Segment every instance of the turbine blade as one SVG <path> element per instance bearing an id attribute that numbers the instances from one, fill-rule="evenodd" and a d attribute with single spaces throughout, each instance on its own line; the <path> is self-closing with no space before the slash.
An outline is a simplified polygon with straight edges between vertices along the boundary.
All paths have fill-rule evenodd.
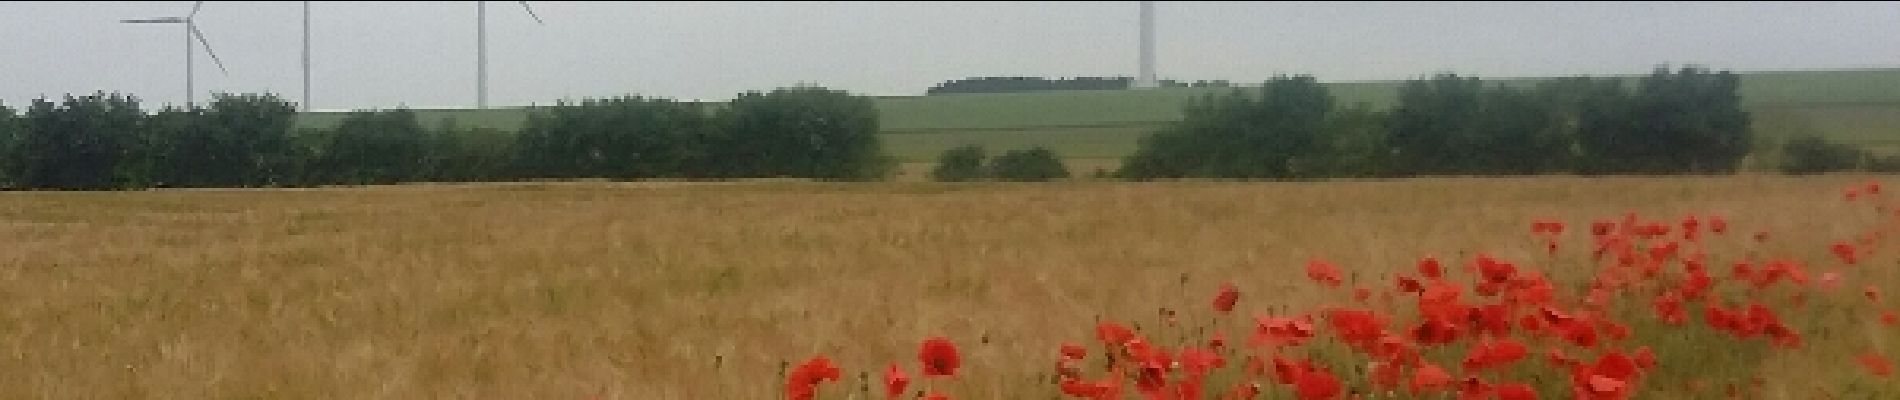
<path id="1" fill-rule="evenodd" d="M 187 24 L 192 34 L 200 43 L 206 52 L 208 53 L 215 63 L 225 75 L 228 75 L 228 71 L 222 63 L 220 58 L 215 53 L 204 36 L 195 26 L 195 24 Z"/>
<path id="2" fill-rule="evenodd" d="M 522 6 L 527 13 L 539 24 L 545 24 L 532 9 L 529 5 L 527 1 L 519 1 L 518 3 Z"/>
<path id="3" fill-rule="evenodd" d="M 201 0 L 195 2 L 192 10 L 190 14 L 185 18 L 193 18 L 200 10 L 204 2 Z"/>

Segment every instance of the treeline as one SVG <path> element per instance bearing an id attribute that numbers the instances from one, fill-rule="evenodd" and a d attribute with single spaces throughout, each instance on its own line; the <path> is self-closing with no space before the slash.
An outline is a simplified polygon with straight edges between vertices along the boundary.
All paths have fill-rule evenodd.
<path id="1" fill-rule="evenodd" d="M 982 77 L 948 81 L 927 89 L 926 95 L 961 93 L 997 93 L 1066 90 L 1121 90 L 1130 88 L 1134 81 L 1131 77 L 1081 77 L 1057 79 L 1053 80 L 1040 77 Z M 1190 83 L 1173 80 L 1158 80 L 1157 85 L 1163 87 L 1231 87 L 1230 82 L 1223 80 L 1200 80 Z"/>
<path id="2" fill-rule="evenodd" d="M 1334 177 L 1396 177 L 1430 175 L 1510 175 L 1556 173 L 1605 174 L 1732 174 L 1751 149 L 1750 117 L 1740 106 L 1737 75 L 1692 66 L 1673 71 L 1660 67 L 1631 88 L 1618 79 L 1579 77 L 1551 80 L 1526 89 L 1487 84 L 1476 78 L 1443 74 L 1404 83 L 1396 106 L 1387 111 L 1338 107 L 1330 93 L 1311 76 L 1275 77 L 1254 96 L 1241 91 L 1199 99 L 1186 106 L 1184 120 L 1141 141 L 1137 152 L 1126 158 L 1117 175 L 1136 180 L 1183 178 L 1310 179 Z"/>
<path id="3" fill-rule="evenodd" d="M 450 124 L 426 128 L 406 109 L 353 112 L 332 129 L 293 131 L 296 106 L 272 94 L 216 95 L 208 105 L 143 112 L 135 96 L 99 93 L 56 101 L 41 99 L 18 112 L 0 103 L 0 186 L 13 188 L 102 190 L 159 187 L 283 187 L 347 184 L 384 184 L 421 181 L 453 182 L 588 178 L 629 179 L 658 178 L 708 179 L 782 177 L 845 180 L 881 180 L 894 168 L 878 141 L 878 116 L 869 99 L 815 86 L 746 93 L 728 102 L 709 105 L 634 96 L 566 102 L 533 111 L 519 134 Z"/>

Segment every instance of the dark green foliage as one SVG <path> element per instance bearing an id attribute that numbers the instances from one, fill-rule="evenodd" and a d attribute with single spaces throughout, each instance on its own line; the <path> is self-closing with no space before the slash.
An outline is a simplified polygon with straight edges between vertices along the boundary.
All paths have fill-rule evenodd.
<path id="1" fill-rule="evenodd" d="M 992 160 L 990 170 L 998 180 L 1016 182 L 1043 182 L 1069 178 L 1070 174 L 1058 156 L 1049 149 L 1039 146 L 1029 149 L 1008 151 Z"/>
<path id="2" fill-rule="evenodd" d="M 386 111 L 360 111 L 352 113 L 341 122 L 333 132 L 328 133 L 328 141 L 311 161 L 309 175 L 315 184 L 388 184 L 418 180 L 426 174 L 429 137 L 412 112 L 404 108 Z"/>
<path id="3" fill-rule="evenodd" d="M 1750 117 L 1740 107 L 1736 75 L 1689 66 L 1675 73 L 1660 68 L 1631 93 L 1618 79 L 1569 78 L 1550 80 L 1528 89 L 1500 85 L 1488 88 L 1479 79 L 1448 74 L 1407 82 L 1400 88 L 1398 104 L 1387 114 L 1364 109 L 1332 112 L 1330 97 L 1307 77 L 1269 81 L 1258 101 L 1236 92 L 1189 103 L 1184 120 L 1142 140 L 1135 154 L 1126 159 L 1118 176 L 1138 180 L 1194 177 L 1299 179 L 1327 177 L 1581 173 L 1733 173 L 1751 149 Z"/>
<path id="4" fill-rule="evenodd" d="M 1556 105 L 1533 94 L 1502 87 L 1485 89 L 1479 79 L 1442 73 L 1429 79 L 1409 81 L 1400 89 L 1400 103 L 1392 112 L 1389 138 L 1396 151 L 1394 167 L 1401 173 L 1430 175 L 1451 174 L 1533 174 L 1562 170 L 1571 156 L 1571 148 L 1562 128 Z"/>
<path id="5" fill-rule="evenodd" d="M 713 127 L 710 117 L 698 104 L 633 96 L 598 100 L 588 99 L 576 104 L 565 103 L 542 109 L 530 115 L 515 145 L 516 162 L 521 172 L 533 177 L 548 178 L 618 178 L 622 179 L 700 176 L 701 166 L 705 164 L 707 137 Z"/>
<path id="6" fill-rule="evenodd" d="M 238 95 L 216 94 L 208 107 L 183 110 L 169 108 L 149 117 L 146 130 L 152 141 L 153 178 L 160 185 L 178 187 L 249 187 L 275 185 L 289 180 L 297 155 L 290 137 L 291 125 L 295 117 L 295 106 L 273 95 Z"/>
<path id="7" fill-rule="evenodd" d="M 79 97 L 67 96 L 59 103 L 37 98 L 25 114 L 23 128 L 15 138 L 8 159 L 9 175 L 22 187 L 95 190 L 143 187 L 149 178 L 149 164 L 143 155 L 146 140 L 140 131 L 144 116 L 135 97 L 101 93 Z"/>
<path id="8" fill-rule="evenodd" d="M 1184 110 L 1185 120 L 1143 140 L 1137 153 L 1126 159 L 1119 175 L 1135 180 L 1193 177 L 1246 178 L 1303 178 L 1323 175 L 1322 150 L 1334 99 L 1312 76 L 1282 77 L 1268 80 L 1259 99 L 1250 98 L 1238 89 L 1222 97 L 1210 96 L 1191 102 Z"/>
<path id="9" fill-rule="evenodd" d="M 1386 114 L 1375 112 L 1362 106 L 1336 112 L 1329 120 L 1328 134 L 1325 138 L 1325 147 L 1315 160 L 1324 176 L 1359 178 L 1386 177 L 1392 175 L 1395 152 L 1389 142 L 1386 125 L 1388 118 Z"/>
<path id="10" fill-rule="evenodd" d="M 1752 139 L 1749 115 L 1741 109 L 1738 94 L 1739 78 L 1730 72 L 1712 73 L 1700 67 L 1686 67 L 1675 73 L 1661 67 L 1641 80 L 1635 93 L 1624 100 L 1597 99 L 1591 112 L 1586 114 L 1579 141 L 1588 172 L 1605 173 L 1732 173 L 1749 150 Z"/>
<path id="11" fill-rule="evenodd" d="M 938 164 L 931 172 L 932 179 L 941 182 L 965 182 L 982 180 L 989 175 L 985 169 L 986 151 L 979 145 L 970 144 L 953 148 L 944 151 L 939 158 Z"/>
<path id="12" fill-rule="evenodd" d="M 15 159 L 11 156 L 14 152 L 13 147 L 16 143 L 21 131 L 20 122 L 13 109 L 6 106 L 4 102 L 0 102 L 0 188 L 8 188 L 17 186 L 12 177 L 15 168 L 8 164 Z"/>
<path id="13" fill-rule="evenodd" d="M 881 151 L 877 112 L 870 99 L 819 87 L 779 88 L 768 93 L 748 92 L 739 96 L 718 112 L 718 135 L 710 139 L 705 170 L 718 177 L 789 177 L 828 180 L 869 180 L 885 178 L 892 170 L 893 161 Z"/>
<path id="14" fill-rule="evenodd" d="M 1782 172 L 1797 175 L 1854 170 L 1860 168 L 1865 160 L 1872 158 L 1866 151 L 1849 145 L 1829 142 L 1817 136 L 1800 136 L 1785 142 L 1783 146 L 1782 162 L 1779 167 Z M 1869 167 L 1877 170 L 1889 167 L 1890 160 L 1879 160 Z"/>
<path id="15" fill-rule="evenodd" d="M 518 136 L 489 128 L 462 129 L 451 120 L 429 133 L 426 163 L 428 167 L 424 180 L 442 182 L 473 182 L 510 180 L 508 173 L 513 164 L 515 155 L 514 146 Z"/>

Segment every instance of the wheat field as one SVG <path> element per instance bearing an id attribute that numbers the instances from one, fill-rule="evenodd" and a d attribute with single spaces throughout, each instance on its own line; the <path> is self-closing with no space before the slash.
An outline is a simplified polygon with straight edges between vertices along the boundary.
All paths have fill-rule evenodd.
<path id="1" fill-rule="evenodd" d="M 1851 236 L 1867 212 L 1840 204 L 1840 187 L 1870 179 L 1863 176 L 1786 177 L 1742 176 L 1714 178 L 1593 178 L 1447 179 L 1309 183 L 819 184 L 815 183 L 422 185 L 366 188 L 0 194 L 0 399 L 771 399 L 780 396 L 782 364 L 826 353 L 846 369 L 845 389 L 891 362 L 914 364 L 919 339 L 942 334 L 963 346 L 964 375 L 943 390 L 964 399 L 1055 398 L 1054 387 L 1042 378 L 1059 343 L 1090 338 L 1096 317 L 1150 321 L 1159 306 L 1198 311 L 1221 282 L 1241 286 L 1247 309 L 1314 305 L 1322 299 L 1299 267 L 1316 256 L 1337 262 L 1359 281 L 1410 267 L 1423 254 L 1450 258 L 1482 251 L 1509 258 L 1539 260 L 1544 249 L 1525 235 L 1527 220 L 1552 217 L 1578 224 L 1631 211 L 1666 219 L 1687 213 L 1726 214 L 1739 232 L 1772 231 L 1776 238 L 1758 250 L 1819 259 L 1830 241 Z M 1831 359 L 1855 351 L 1816 337 L 1813 351 L 1770 361 L 1769 394 L 1805 399 L 1803 387 L 1855 372 Z M 1881 257 L 1874 283 L 1899 294 L 1893 257 Z M 1588 249 L 1564 249 L 1557 258 L 1583 259 Z M 1841 327 L 1852 336 L 1897 335 Z"/>

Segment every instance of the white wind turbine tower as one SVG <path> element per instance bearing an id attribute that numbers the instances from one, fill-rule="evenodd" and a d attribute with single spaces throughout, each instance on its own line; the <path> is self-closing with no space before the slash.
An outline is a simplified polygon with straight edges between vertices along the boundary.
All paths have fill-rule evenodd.
<path id="1" fill-rule="evenodd" d="M 201 8 L 204 1 L 197 1 L 188 15 L 184 17 L 167 17 L 143 19 L 124 20 L 120 22 L 142 24 L 146 23 L 163 24 L 182 24 L 185 28 L 184 32 L 187 46 L 185 54 L 186 68 L 186 90 L 187 94 L 186 105 L 188 107 L 194 104 L 195 92 L 193 77 L 193 43 L 194 38 L 203 48 L 223 73 L 229 75 L 221 61 L 215 54 L 202 34 L 196 27 L 194 18 Z"/>
<path id="2" fill-rule="evenodd" d="M 1134 86 L 1138 88 L 1153 88 L 1157 86 L 1155 73 L 1154 6 L 1152 1 L 1140 1 L 1139 74 Z"/>
<path id="3" fill-rule="evenodd" d="M 486 31 L 485 21 L 486 21 L 485 1 L 477 1 L 478 15 L 478 80 L 477 84 L 478 98 L 478 109 L 488 109 L 487 94 L 487 64 Z M 533 11 L 526 1 L 518 1 L 530 17 L 540 24 L 545 24 Z"/>

